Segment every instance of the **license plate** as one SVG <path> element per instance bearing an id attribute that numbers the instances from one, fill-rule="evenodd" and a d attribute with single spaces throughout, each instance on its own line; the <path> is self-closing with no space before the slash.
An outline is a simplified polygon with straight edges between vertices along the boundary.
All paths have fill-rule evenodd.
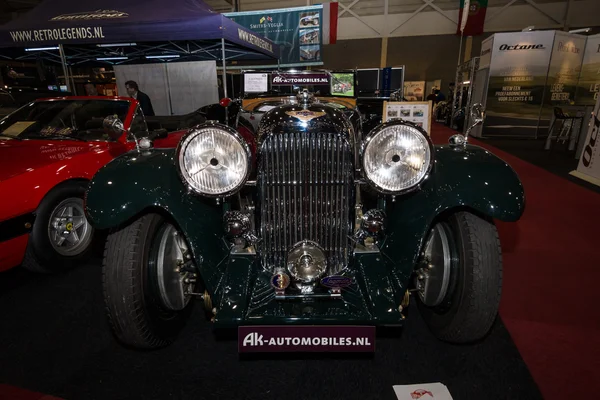
<path id="1" fill-rule="evenodd" d="M 375 344 L 376 328 L 372 326 L 288 326 L 239 326 L 238 331 L 238 349 L 240 353 L 303 352 L 375 352 Z"/>

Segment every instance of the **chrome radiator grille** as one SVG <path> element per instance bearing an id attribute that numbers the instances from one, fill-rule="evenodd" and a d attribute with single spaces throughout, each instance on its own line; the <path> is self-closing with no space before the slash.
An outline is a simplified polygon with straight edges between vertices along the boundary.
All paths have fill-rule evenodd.
<path id="1" fill-rule="evenodd" d="M 327 254 L 329 273 L 336 273 L 347 264 L 350 245 L 348 238 L 350 231 L 350 217 L 352 177 L 352 168 L 350 147 L 346 139 L 335 134 L 295 132 L 294 133 L 274 134 L 268 137 L 262 145 L 259 169 L 259 180 L 261 200 L 261 249 L 263 265 L 268 268 L 285 267 L 287 252 L 297 243 L 303 240 L 315 241 Z"/>

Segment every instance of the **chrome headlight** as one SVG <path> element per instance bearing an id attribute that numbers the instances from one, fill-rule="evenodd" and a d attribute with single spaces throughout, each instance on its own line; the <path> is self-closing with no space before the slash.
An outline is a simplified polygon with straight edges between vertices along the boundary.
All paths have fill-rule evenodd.
<path id="1" fill-rule="evenodd" d="M 251 169 L 251 155 L 249 147 L 236 131 L 224 125 L 209 123 L 192 129 L 180 143 L 178 153 L 178 162 L 180 173 L 184 181 L 191 189 L 200 194 L 212 197 L 223 197 L 233 194 L 243 186 L 247 180 Z"/>
<path id="2" fill-rule="evenodd" d="M 421 183 L 428 173 L 431 164 L 432 152 L 430 143 L 425 134 L 415 127 L 404 123 L 390 123 L 382 126 L 369 135 L 363 146 L 363 167 L 365 176 L 371 185 L 381 192 L 392 194 L 397 194 L 416 186 Z"/>

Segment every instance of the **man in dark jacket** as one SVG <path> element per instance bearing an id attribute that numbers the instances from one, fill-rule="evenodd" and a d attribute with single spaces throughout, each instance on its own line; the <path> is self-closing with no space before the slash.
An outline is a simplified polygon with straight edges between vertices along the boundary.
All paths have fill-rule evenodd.
<path id="1" fill-rule="evenodd" d="M 152 105 L 151 101 L 148 95 L 140 91 L 138 85 L 135 81 L 129 81 L 125 82 L 126 89 L 129 95 L 138 101 L 143 112 L 145 116 L 154 116 L 155 114 Z"/>

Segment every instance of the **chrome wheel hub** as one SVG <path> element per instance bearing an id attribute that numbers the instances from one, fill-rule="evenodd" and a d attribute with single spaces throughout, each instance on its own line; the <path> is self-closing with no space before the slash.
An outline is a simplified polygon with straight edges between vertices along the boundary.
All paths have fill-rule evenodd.
<path id="1" fill-rule="evenodd" d="M 160 229 L 155 240 L 152 253 L 151 261 L 157 282 L 161 301 L 166 308 L 174 311 L 181 310 L 189 303 L 197 277 L 190 252 L 184 238 L 177 231 L 173 225 L 165 224 Z"/>
<path id="2" fill-rule="evenodd" d="M 85 217 L 83 206 L 83 200 L 78 198 L 69 198 L 62 201 L 52 212 L 49 220 L 48 229 L 48 235 L 51 243 L 55 251 L 64 256 L 75 256 L 80 254 L 88 248 L 92 238 L 92 229 Z"/>
<path id="3" fill-rule="evenodd" d="M 425 244 L 421 265 L 421 268 L 416 271 L 416 288 L 422 302 L 426 305 L 431 307 L 440 305 L 446 296 L 449 287 L 453 253 L 452 245 L 449 228 L 444 223 L 438 223 L 431 231 Z"/>

